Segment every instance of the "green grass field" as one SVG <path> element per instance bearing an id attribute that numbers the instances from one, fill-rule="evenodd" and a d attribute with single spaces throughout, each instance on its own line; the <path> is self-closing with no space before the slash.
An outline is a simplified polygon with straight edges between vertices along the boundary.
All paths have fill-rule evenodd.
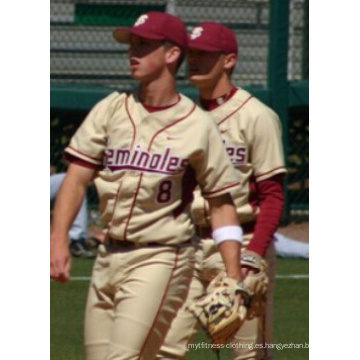
<path id="1" fill-rule="evenodd" d="M 278 278 L 276 282 L 274 332 L 274 344 L 290 344 L 290 349 L 274 350 L 275 360 L 305 360 L 309 358 L 309 349 L 296 349 L 293 344 L 309 344 L 309 279 L 305 277 L 296 279 L 285 277 L 289 275 L 302 274 L 308 274 L 309 262 L 304 260 L 278 259 L 277 270 Z M 50 325 L 51 335 L 50 340 L 51 360 L 80 360 L 84 359 L 82 343 L 84 307 L 87 293 L 88 280 L 72 280 L 68 285 L 62 285 L 52 282 L 50 287 L 51 293 L 51 302 Z M 72 277 L 89 277 L 91 272 L 92 260 L 74 259 Z M 189 351 L 188 360 L 195 360 L 216 359 L 215 355 L 211 349 L 205 348 Z M 230 349 L 225 349 L 221 351 L 221 360 L 232 360 Z M 204 333 L 200 332 L 194 343 L 210 343 Z"/>

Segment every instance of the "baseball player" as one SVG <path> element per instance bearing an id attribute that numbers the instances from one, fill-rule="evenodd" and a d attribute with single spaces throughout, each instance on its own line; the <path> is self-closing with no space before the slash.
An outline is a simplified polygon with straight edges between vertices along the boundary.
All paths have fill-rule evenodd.
<path id="1" fill-rule="evenodd" d="M 87 360 L 149 360 L 155 358 L 172 320 L 186 297 L 194 263 L 194 249 L 190 243 L 195 232 L 189 214 L 194 189 L 198 184 L 209 205 L 209 214 L 215 240 L 223 258 L 227 276 L 237 280 L 241 279 L 241 269 L 238 262 L 242 238 L 242 230 L 239 226 L 235 208 L 229 191 L 238 186 L 238 180 L 224 147 L 216 125 L 210 117 L 189 99 L 177 92 L 175 86 L 175 74 L 185 54 L 187 39 L 185 25 L 177 18 L 166 13 L 150 12 L 139 17 L 133 27 L 115 29 L 114 34 L 115 40 L 129 45 L 129 57 L 132 76 L 141 83 L 134 93 L 113 93 L 95 105 L 72 139 L 65 151 L 70 164 L 55 206 L 51 239 L 50 278 L 62 283 L 68 282 L 71 265 L 67 244 L 67 231 L 83 199 L 87 185 L 93 177 L 99 194 L 101 218 L 105 226 L 105 243 L 101 245 L 94 266 L 88 296 L 85 319 L 85 347 Z"/>
<path id="2" fill-rule="evenodd" d="M 266 342 L 272 343 L 271 335 L 275 253 L 273 246 L 273 236 L 281 218 L 283 206 L 283 180 L 285 172 L 281 135 L 281 126 L 277 115 L 269 108 L 243 89 L 235 87 L 231 81 L 231 74 L 237 61 L 238 47 L 236 37 L 230 29 L 218 23 L 206 22 L 195 27 L 189 37 L 188 44 L 189 48 L 187 57 L 190 80 L 199 89 L 201 105 L 215 120 L 221 133 L 224 145 L 238 176 L 242 183 L 231 191 L 237 210 L 238 219 L 244 231 L 244 243 L 248 257 L 241 260 L 256 259 L 257 264 L 262 264 L 265 257 L 269 266 L 268 275 L 271 281 L 266 289 L 254 290 L 253 309 L 258 305 L 256 309 L 235 335 L 232 346 L 235 360 L 268 359 L 270 355 L 267 350 L 260 346 Z M 201 240 L 196 255 L 195 270 L 187 300 L 175 319 L 157 358 L 162 359 L 184 359 L 187 349 L 187 345 L 193 338 L 197 330 L 196 320 L 187 309 L 197 297 L 203 295 L 209 283 L 223 267 L 222 262 L 211 235 L 209 224 L 208 202 L 200 193 L 196 193 L 192 209 L 192 216 L 197 228 L 197 233 Z M 252 266 L 242 267 L 245 285 L 247 280 L 252 281 L 261 276 L 259 270 Z M 267 291 L 264 297 L 261 291 Z"/>

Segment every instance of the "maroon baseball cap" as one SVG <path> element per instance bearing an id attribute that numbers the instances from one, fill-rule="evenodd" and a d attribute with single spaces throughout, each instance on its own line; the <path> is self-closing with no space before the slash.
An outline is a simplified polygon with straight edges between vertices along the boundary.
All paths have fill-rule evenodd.
<path id="1" fill-rule="evenodd" d="M 236 37 L 233 31 L 227 27 L 219 23 L 213 22 L 204 22 L 194 27 L 188 38 L 188 49 L 201 50 L 211 52 L 216 52 L 233 53 L 238 54 L 238 45 Z"/>
<path id="2" fill-rule="evenodd" d="M 170 14 L 161 12 L 149 12 L 140 16 L 132 27 L 121 27 L 114 30 L 113 35 L 116 40 L 121 43 L 129 43 L 130 37 L 131 34 L 150 39 L 157 40 L 167 40 L 185 49 L 187 48 L 187 37 L 186 28 L 183 22 L 178 18 Z"/>

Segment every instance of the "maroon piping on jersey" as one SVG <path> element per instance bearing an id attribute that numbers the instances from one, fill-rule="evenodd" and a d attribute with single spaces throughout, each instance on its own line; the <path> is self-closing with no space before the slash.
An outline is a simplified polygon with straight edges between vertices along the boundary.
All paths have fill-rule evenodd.
<path id="1" fill-rule="evenodd" d="M 96 161 L 100 163 L 100 164 L 102 163 L 102 159 L 99 159 L 91 156 L 76 149 L 69 145 L 68 148 L 69 148 L 83 156 L 87 157 L 88 158 Z"/>
<path id="2" fill-rule="evenodd" d="M 75 156 L 71 154 L 66 152 L 64 155 L 65 160 L 69 162 L 80 166 L 98 171 L 99 171 L 104 168 L 103 167 L 102 165 L 98 165 L 94 164 Z"/>
<path id="3" fill-rule="evenodd" d="M 136 127 L 135 123 L 132 118 L 129 111 L 128 107 L 128 103 L 129 95 L 128 93 L 125 102 L 125 108 L 131 123 L 133 127 L 133 139 L 130 148 L 131 149 L 133 148 L 136 137 Z"/>
<path id="4" fill-rule="evenodd" d="M 157 135 L 158 135 L 162 132 L 171 127 L 184 120 L 188 117 L 193 113 L 197 106 L 195 103 L 194 105 L 190 112 L 183 117 L 177 120 L 176 120 L 170 124 L 161 129 L 157 132 L 154 135 L 149 144 L 148 151 L 150 151 L 152 144 Z"/>
<path id="5" fill-rule="evenodd" d="M 170 287 L 170 284 L 174 277 L 174 273 L 178 268 L 178 264 L 180 248 L 178 246 L 176 249 L 176 256 L 173 268 L 172 268 L 170 276 L 164 292 L 157 312 L 151 327 L 149 330 L 148 334 L 140 351 L 139 355 L 138 360 L 142 360 L 142 355 L 146 348 L 146 346 L 149 340 L 153 330 L 155 324 L 157 320 L 166 298 Z"/>
<path id="6" fill-rule="evenodd" d="M 238 186 L 242 183 L 238 182 L 235 182 L 237 183 L 234 183 L 220 189 L 215 190 L 215 191 L 203 193 L 204 198 L 206 198 L 206 197 L 217 193 L 222 191 L 233 187 Z"/>
<path id="7" fill-rule="evenodd" d="M 244 105 L 248 103 L 248 101 L 252 99 L 253 97 L 251 94 L 241 105 L 232 112 L 229 114 L 223 119 L 218 123 L 216 124 L 219 125 L 221 124 L 229 118 L 235 113 L 241 109 Z"/>
<path id="8" fill-rule="evenodd" d="M 237 92 L 238 88 L 234 86 L 233 85 L 230 91 L 230 92 L 222 96 L 212 99 L 205 99 L 200 97 L 199 100 L 202 107 L 204 109 L 207 111 L 210 111 L 226 103 L 227 101 L 233 97 L 236 92 Z M 219 103 L 219 100 L 221 100 L 221 103 Z"/>
<path id="9" fill-rule="evenodd" d="M 108 237 L 109 231 L 111 227 L 112 220 L 113 220 L 116 208 L 116 206 L 119 196 L 122 184 L 121 182 L 120 184 L 117 191 L 115 200 L 113 210 L 111 215 L 111 219 L 108 223 L 108 225 L 106 229 L 105 238 L 106 239 Z"/>
<path id="10" fill-rule="evenodd" d="M 267 172 L 260 174 L 256 175 L 255 178 L 257 178 L 271 173 L 277 170 L 281 169 L 285 169 L 285 167 L 284 166 L 280 166 L 280 167 L 275 168 Z M 276 175 L 275 173 L 274 177 Z"/>
<path id="11" fill-rule="evenodd" d="M 140 176 L 138 183 L 138 185 L 136 191 L 134 195 L 133 200 L 129 214 L 126 224 L 124 232 L 124 241 L 128 240 L 127 239 L 127 232 L 130 222 L 130 220 L 132 216 L 133 211 L 135 207 L 135 205 L 139 191 L 141 184 L 143 176 L 143 173 L 141 173 Z"/>
<path id="12" fill-rule="evenodd" d="M 177 105 L 181 100 L 181 98 L 178 93 L 178 98 L 176 102 L 172 104 L 163 106 L 154 106 L 143 103 L 141 103 L 144 108 L 150 113 L 158 112 L 159 111 L 166 110 L 172 107 Z"/>
<path id="13" fill-rule="evenodd" d="M 136 192 L 134 195 L 133 200 L 129 214 L 125 227 L 124 234 L 124 238 L 125 242 L 127 238 L 127 235 L 126 237 L 127 231 L 130 221 L 135 205 L 135 204 L 139 190 L 141 183 L 142 176 L 143 174 L 141 173 L 138 184 Z M 129 119 L 133 127 L 133 137 L 130 149 L 133 149 L 136 137 L 136 126 L 129 111 L 128 105 L 129 95 L 127 95 L 125 102 L 125 108 Z"/>

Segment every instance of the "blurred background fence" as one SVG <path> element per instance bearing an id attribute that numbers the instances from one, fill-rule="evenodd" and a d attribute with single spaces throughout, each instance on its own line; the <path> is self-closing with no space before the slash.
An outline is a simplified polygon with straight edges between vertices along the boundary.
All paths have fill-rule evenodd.
<path id="1" fill-rule="evenodd" d="M 62 160 L 62 153 L 70 138 L 93 105 L 99 100 L 114 90 L 127 90 L 135 85 L 130 75 L 127 57 L 127 47 L 115 42 L 112 37 L 112 31 L 117 26 L 131 26 L 138 16 L 149 11 L 167 11 L 180 17 L 186 24 L 189 31 L 198 23 L 204 21 L 219 21 L 232 28 L 236 33 L 240 46 L 240 58 L 233 75 L 234 84 L 245 88 L 277 111 L 281 118 L 283 127 L 285 152 L 289 173 L 286 186 L 286 208 L 284 213 L 283 222 L 308 219 L 309 209 L 309 85 L 308 18 L 309 0 L 128 0 L 51 0 L 50 27 L 50 61 L 51 98 L 50 121 L 51 130 L 50 149 L 50 162 L 58 172 L 66 170 L 66 165 Z M 178 74 L 178 83 L 182 92 L 196 100 L 196 91 L 190 85 L 186 77 L 187 69 L 184 63 Z M 88 196 L 91 205 L 95 210 L 97 203 L 96 191 L 90 187 Z"/>

